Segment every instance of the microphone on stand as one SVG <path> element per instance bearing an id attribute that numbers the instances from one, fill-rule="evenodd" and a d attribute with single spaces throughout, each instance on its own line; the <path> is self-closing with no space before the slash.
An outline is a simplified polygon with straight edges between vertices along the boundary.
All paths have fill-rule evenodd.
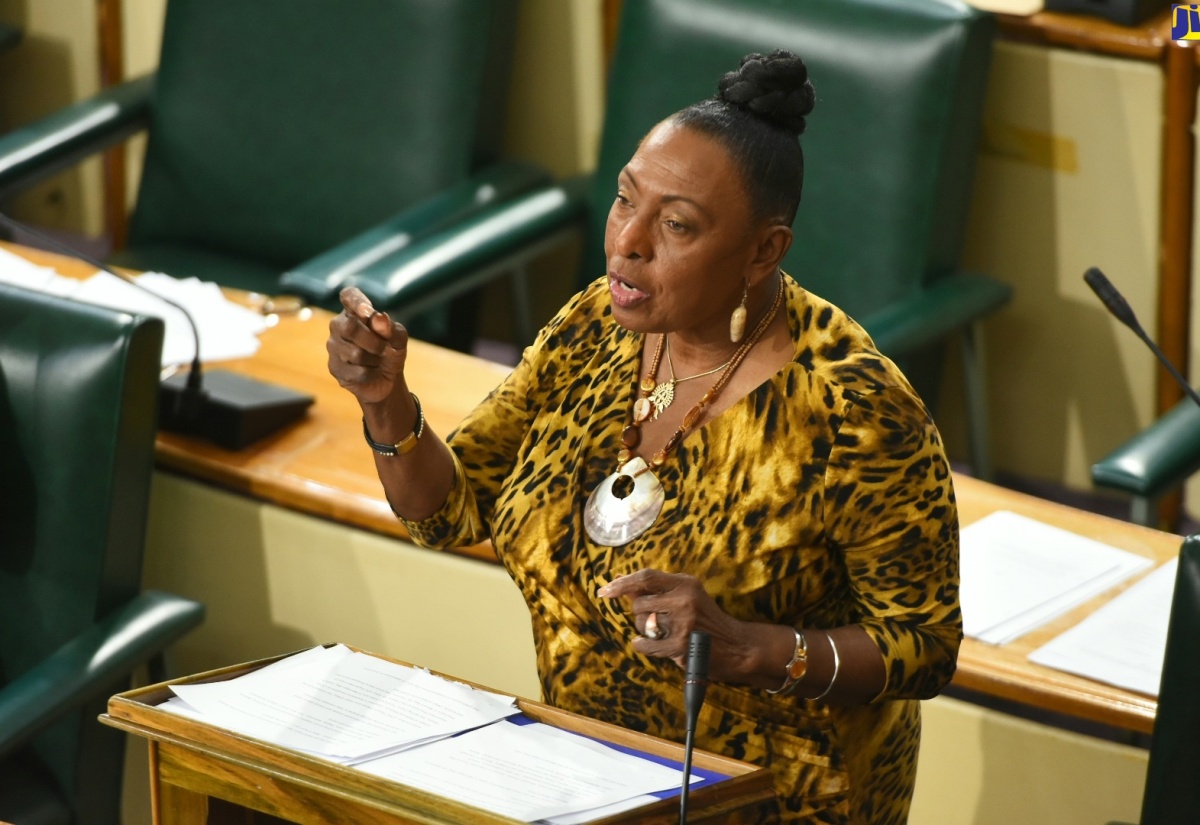
<path id="1" fill-rule="evenodd" d="M 1143 329 L 1127 301 L 1098 268 L 1092 266 L 1084 274 L 1084 280 L 1100 299 L 1112 315 L 1138 335 L 1166 368 L 1175 380 L 1196 404 L 1200 405 L 1200 396 L 1167 358 Z"/>
<path id="2" fill-rule="evenodd" d="M 313 397 L 224 370 L 202 372 L 199 330 L 195 320 L 184 306 L 145 287 L 132 278 L 40 231 L 0 212 L 0 225 L 31 236 L 66 255 L 84 262 L 115 277 L 177 309 L 189 324 L 196 351 L 188 373 L 172 375 L 160 384 L 159 427 L 164 430 L 205 438 L 229 450 L 238 450 L 303 416 L 314 401 Z"/>
<path id="3" fill-rule="evenodd" d="M 686 733 L 682 782 L 680 801 L 680 825 L 685 825 L 687 818 L 687 810 L 691 768 L 698 714 L 704 702 L 708 682 L 709 660 L 711 641 L 708 633 L 696 630 L 690 633 L 685 669 L 684 700 L 686 719 Z"/>

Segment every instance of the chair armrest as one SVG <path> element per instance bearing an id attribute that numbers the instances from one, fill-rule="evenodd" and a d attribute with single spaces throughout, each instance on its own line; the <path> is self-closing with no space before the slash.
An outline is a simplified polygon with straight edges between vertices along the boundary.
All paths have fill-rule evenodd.
<path id="1" fill-rule="evenodd" d="M 159 652 L 202 621 L 204 609 L 201 604 L 163 592 L 146 591 L 68 642 L 33 668 L 0 689 L 0 758 L 16 749 L 44 728 L 128 675 L 141 663 Z"/>
<path id="2" fill-rule="evenodd" d="M 541 168 L 524 162 L 504 161 L 489 166 L 473 175 L 470 179 L 430 198 L 324 253 L 305 262 L 283 274 L 281 282 L 284 291 L 301 295 L 316 303 L 332 300 L 347 280 L 361 270 L 431 234 L 472 216 L 491 205 L 504 201 L 550 182 L 550 175 Z"/>
<path id="3" fill-rule="evenodd" d="M 399 309 L 404 317 L 461 293 L 498 274 L 517 257 L 532 257 L 566 230 L 582 229 L 582 219 L 586 213 L 588 180 L 583 176 L 539 187 L 507 201 L 496 203 L 447 228 L 432 234 L 370 265 L 348 280 L 347 284 L 359 287 L 379 309 Z"/>
<path id="4" fill-rule="evenodd" d="M 857 319 L 870 334 L 878 349 L 889 356 L 905 354 L 937 341 L 995 311 L 1010 300 L 1013 287 L 988 276 L 969 273 L 956 273 L 936 281 L 920 293 L 868 316 Z"/>
<path id="5" fill-rule="evenodd" d="M 0 137 L 0 195 L 23 188 L 73 165 L 84 158 L 120 141 L 147 127 L 156 77 L 152 74 L 107 89 L 94 97 L 65 108 L 34 123 L 16 129 Z"/>
<path id="6" fill-rule="evenodd" d="M 1097 486 L 1120 490 L 1129 494 L 1153 499 L 1179 485 L 1200 468 L 1200 409 L 1189 397 L 1185 399 L 1148 427 L 1112 451 L 1092 466 L 1092 480 Z"/>

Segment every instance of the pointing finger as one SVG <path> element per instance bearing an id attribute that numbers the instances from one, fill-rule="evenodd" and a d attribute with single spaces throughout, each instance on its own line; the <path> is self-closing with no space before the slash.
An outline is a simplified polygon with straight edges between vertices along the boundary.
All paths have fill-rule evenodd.
<path id="1" fill-rule="evenodd" d="M 619 577 L 598 589 L 597 594 L 605 598 L 611 598 L 632 595 L 641 595 L 651 593 L 659 593 L 669 588 L 672 576 L 661 571 L 653 569 L 643 569 L 634 573 Z"/>
<path id="2" fill-rule="evenodd" d="M 371 318 L 375 312 L 373 305 L 364 293 L 356 287 L 345 287 L 339 294 L 339 300 L 348 313 L 361 319 L 365 322 Z"/>

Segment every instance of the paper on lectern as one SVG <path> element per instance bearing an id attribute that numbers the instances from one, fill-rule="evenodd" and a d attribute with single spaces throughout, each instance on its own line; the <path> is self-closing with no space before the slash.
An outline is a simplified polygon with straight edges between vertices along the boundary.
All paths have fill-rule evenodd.
<path id="1" fill-rule="evenodd" d="M 522 725 L 501 722 L 429 745 L 360 764 L 358 769 L 505 816 L 529 822 L 596 808 L 652 792 L 678 788 L 681 783 L 681 772 L 660 764 L 624 754 L 578 735 L 539 723 Z"/>
<path id="2" fill-rule="evenodd" d="M 513 700 L 435 676 L 423 670 L 404 666 L 339 647 L 315 649 L 238 678 L 221 682 L 171 686 L 174 692 L 209 723 L 282 746 L 317 754 L 348 765 L 493 722 L 519 712 Z"/>

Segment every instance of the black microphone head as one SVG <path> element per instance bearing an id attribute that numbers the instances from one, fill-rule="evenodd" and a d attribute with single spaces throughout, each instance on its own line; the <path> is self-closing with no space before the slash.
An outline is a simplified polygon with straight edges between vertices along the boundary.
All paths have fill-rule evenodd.
<path id="1" fill-rule="evenodd" d="M 1121 294 L 1097 267 L 1091 267 L 1084 274 L 1085 281 L 1114 317 L 1136 332 L 1143 334 L 1140 325 L 1132 309 Z"/>
<path id="2" fill-rule="evenodd" d="M 690 632 L 686 662 L 686 681 L 707 681 L 708 676 L 711 641 L 709 634 L 703 631 L 698 630 Z"/>

